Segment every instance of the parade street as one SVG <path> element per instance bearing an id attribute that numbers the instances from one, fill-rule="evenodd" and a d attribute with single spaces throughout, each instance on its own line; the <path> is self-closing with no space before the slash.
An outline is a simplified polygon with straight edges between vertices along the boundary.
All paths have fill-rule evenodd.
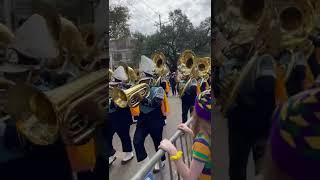
<path id="1" fill-rule="evenodd" d="M 214 151 L 213 160 L 215 169 L 220 169 L 214 172 L 214 179 L 225 180 L 229 179 L 228 174 L 228 166 L 229 162 L 228 151 L 228 139 L 227 120 L 222 117 L 221 113 L 217 112 L 214 112 L 214 116 L 215 118 L 213 130 L 214 132 L 213 146 L 215 147 Z M 117 160 L 110 166 L 109 171 L 109 176 L 111 179 L 124 180 L 129 180 L 142 166 L 137 166 L 137 162 L 136 158 L 133 159 L 126 164 L 121 166 L 121 159 L 123 156 L 120 138 L 115 134 L 113 140 L 114 147 L 117 151 Z M 167 120 L 167 124 L 164 129 L 164 137 L 169 138 L 173 135 L 176 130 L 177 125 L 181 122 L 181 99 L 178 97 L 169 95 L 169 104 L 171 112 Z M 254 176 L 254 166 L 252 158 L 252 154 L 250 156 L 248 168 L 248 180 L 258 180 L 260 179 Z M 145 146 L 151 158 L 155 153 L 154 146 L 150 136 L 148 136 L 145 143 Z M 164 171 L 164 180 L 170 179 L 169 174 L 169 166 L 167 162 Z M 135 125 L 132 125 L 130 131 L 131 138 L 132 140 L 135 130 Z M 160 179 L 159 172 L 156 176 L 156 179 Z"/>
<path id="2" fill-rule="evenodd" d="M 137 161 L 136 158 L 133 159 L 126 164 L 121 166 L 121 160 L 123 156 L 121 143 L 120 139 L 116 133 L 113 139 L 113 143 L 114 147 L 117 151 L 117 158 L 109 168 L 109 176 L 111 180 L 128 180 L 142 167 L 137 165 Z M 172 96 L 170 92 L 169 97 L 169 101 L 170 113 L 167 120 L 167 124 L 164 128 L 163 135 L 164 138 L 170 138 L 177 130 L 177 126 L 181 121 L 181 101 L 180 97 L 176 96 Z M 150 159 L 155 153 L 154 146 L 152 140 L 150 136 L 147 136 L 145 143 L 145 147 Z M 164 169 L 164 179 L 169 179 L 169 166 L 167 160 Z M 132 140 L 134 135 L 136 125 L 131 125 L 130 134 Z M 160 179 L 158 172 L 155 177 L 156 179 Z"/>

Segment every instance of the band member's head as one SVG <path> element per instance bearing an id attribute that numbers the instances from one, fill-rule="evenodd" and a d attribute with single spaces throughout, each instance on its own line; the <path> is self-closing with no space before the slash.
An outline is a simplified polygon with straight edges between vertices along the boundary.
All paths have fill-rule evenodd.
<path id="1" fill-rule="evenodd" d="M 113 76 L 115 82 L 124 82 L 128 80 L 128 75 L 127 75 L 123 66 L 119 66 L 114 72 L 112 76 Z"/>
<path id="2" fill-rule="evenodd" d="M 200 132 L 210 135 L 211 133 L 211 112 L 213 104 L 213 99 L 211 96 L 211 90 L 207 90 L 202 92 L 196 97 L 196 98 L 194 106 L 193 117 L 194 120 L 193 129 L 195 135 L 199 133 Z"/>
<path id="3" fill-rule="evenodd" d="M 146 72 L 141 72 L 140 75 L 140 79 L 138 83 L 141 84 L 141 83 L 145 83 L 149 85 L 150 86 L 154 85 L 154 81 L 153 74 Z"/>
<path id="4" fill-rule="evenodd" d="M 276 109 L 273 116 L 273 126 L 271 131 L 269 149 L 266 159 L 266 165 L 265 180 L 302 180 L 307 179 L 311 180 L 320 179 L 319 169 L 320 165 L 320 118 L 319 114 L 320 106 L 320 89 L 318 88 L 302 92 L 292 97 L 284 104 Z"/>

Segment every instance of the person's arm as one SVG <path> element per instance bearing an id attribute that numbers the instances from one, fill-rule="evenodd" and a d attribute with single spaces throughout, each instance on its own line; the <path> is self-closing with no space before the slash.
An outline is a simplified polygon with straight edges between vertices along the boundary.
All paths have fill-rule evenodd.
<path id="1" fill-rule="evenodd" d="M 184 157 L 182 157 L 179 159 L 174 161 L 175 164 L 178 172 L 184 180 L 197 180 L 199 177 L 205 165 L 205 161 L 199 159 L 199 161 L 195 156 L 193 159 L 191 163 L 190 168 L 185 164 L 184 163 L 182 159 Z M 160 148 L 164 150 L 168 153 L 170 157 L 173 156 L 177 155 L 177 151 L 178 152 L 176 148 L 169 140 L 165 139 L 161 142 L 161 143 L 159 147 Z"/>
<path id="2" fill-rule="evenodd" d="M 183 180 L 197 180 L 199 177 L 205 165 L 205 163 L 199 161 L 194 159 L 191 162 L 190 168 L 183 162 L 182 158 L 174 162 L 178 172 L 181 176 Z"/>

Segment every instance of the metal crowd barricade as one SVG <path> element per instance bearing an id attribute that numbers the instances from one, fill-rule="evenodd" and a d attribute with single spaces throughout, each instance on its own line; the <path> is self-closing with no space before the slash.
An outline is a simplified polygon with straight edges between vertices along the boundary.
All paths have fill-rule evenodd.
<path id="1" fill-rule="evenodd" d="M 169 140 L 179 149 L 177 142 L 179 138 L 180 142 L 180 148 L 182 152 L 183 150 L 183 161 L 186 162 L 187 160 L 187 165 L 190 166 L 191 160 L 191 152 L 189 146 L 191 147 L 192 140 L 191 136 L 187 134 L 182 132 L 181 130 L 177 130 L 174 134 Z M 156 164 L 161 162 L 161 158 L 166 152 L 161 149 L 159 149 L 156 153 L 150 160 L 150 161 L 143 165 L 141 169 L 137 172 L 131 180 L 141 180 L 148 179 L 150 178 L 146 178 L 149 173 L 153 171 L 152 170 Z M 166 158 L 166 161 L 168 161 L 169 167 L 170 176 L 170 180 L 174 180 L 174 174 L 172 162 L 171 163 L 170 158 Z M 161 180 L 165 179 L 164 178 L 164 168 L 161 168 L 160 173 L 159 175 Z M 189 118 L 187 122 L 185 123 L 188 127 L 192 121 L 192 118 Z M 179 174 L 177 174 L 179 180 L 181 179 Z M 165 180 L 169 179 L 166 176 Z"/>

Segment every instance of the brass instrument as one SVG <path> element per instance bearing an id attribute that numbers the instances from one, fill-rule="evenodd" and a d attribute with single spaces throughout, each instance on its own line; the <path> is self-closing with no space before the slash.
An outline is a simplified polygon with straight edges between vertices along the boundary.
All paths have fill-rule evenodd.
<path id="1" fill-rule="evenodd" d="M 110 69 L 109 68 L 108 74 L 109 82 L 111 80 L 113 75 L 113 71 Z"/>
<path id="2" fill-rule="evenodd" d="M 315 16 L 313 7 L 310 0 L 303 1 L 299 0 L 283 0 L 277 1 L 279 0 L 272 0 L 272 6 L 275 12 L 276 20 L 280 24 L 281 47 L 289 48 L 291 49 L 308 38 L 314 27 L 314 20 Z"/>
<path id="3" fill-rule="evenodd" d="M 99 48 L 97 42 L 98 44 L 98 38 L 96 33 L 95 28 L 93 24 L 85 24 L 79 26 L 79 30 L 82 36 L 83 41 L 85 42 L 88 55 L 89 56 L 85 59 L 89 62 L 87 63 L 93 63 L 94 58 L 102 54 L 103 52 L 102 48 Z"/>
<path id="4" fill-rule="evenodd" d="M 16 119 L 17 129 L 33 143 L 40 145 L 46 145 L 54 143 L 60 135 L 66 144 L 80 144 L 85 142 L 90 136 L 91 138 L 97 124 L 101 123 L 104 119 L 90 119 L 93 117 L 97 117 L 97 111 L 88 112 L 84 116 L 89 117 L 81 119 L 74 117 L 79 115 L 79 110 L 86 106 L 90 105 L 96 109 L 102 107 L 107 99 L 107 92 L 105 91 L 107 87 L 105 83 L 106 75 L 106 70 L 104 69 L 87 74 L 65 85 L 46 92 L 42 92 L 27 84 L 19 84 L 8 90 L 8 113 Z"/>
<path id="5" fill-rule="evenodd" d="M 155 72 L 159 77 L 162 76 L 166 75 L 168 72 L 169 71 L 167 67 L 166 66 L 166 60 L 165 55 L 161 52 L 159 53 L 155 53 L 151 55 L 152 59 L 156 66 L 155 71 Z"/>
<path id="6" fill-rule="evenodd" d="M 2 49 L 7 48 L 7 46 L 11 43 L 15 36 L 14 35 L 9 28 L 4 25 L 0 23 L 0 48 Z"/>
<path id="7" fill-rule="evenodd" d="M 178 68 L 179 72 L 184 76 L 186 76 L 190 74 L 191 72 L 191 70 L 194 66 L 196 62 L 195 63 L 196 56 L 194 52 L 190 50 L 185 50 L 181 55 L 179 59 L 179 64 L 180 64 Z"/>
<path id="8" fill-rule="evenodd" d="M 199 81 L 200 87 L 203 83 L 207 82 L 210 76 L 211 66 L 211 58 L 209 57 L 205 57 L 203 58 L 199 58 L 197 62 L 198 78 L 200 79 Z"/>
<path id="9" fill-rule="evenodd" d="M 270 9 L 269 11 L 270 1 L 268 0 L 258 0 L 260 1 L 252 0 L 230 0 L 218 5 L 222 6 L 217 8 L 221 10 L 218 13 L 215 18 L 218 26 L 221 32 L 227 39 L 233 43 L 240 44 L 246 43 L 250 42 L 254 40 L 254 36 L 258 33 L 259 24 L 264 23 L 265 19 L 270 15 Z"/>
<path id="10" fill-rule="evenodd" d="M 135 71 L 130 67 L 126 64 L 124 63 L 122 63 L 121 66 L 123 66 L 126 73 L 128 77 L 128 82 L 131 83 L 135 83 L 138 79 L 138 77 Z"/>
<path id="11" fill-rule="evenodd" d="M 148 85 L 144 83 L 142 83 L 134 86 L 126 90 L 122 90 L 116 87 L 113 88 L 111 96 L 115 104 L 121 108 L 130 107 L 134 107 L 138 105 L 142 99 L 139 98 L 142 97 L 146 97 L 149 95 L 150 91 L 149 92 L 150 89 Z"/>
<path id="12" fill-rule="evenodd" d="M 180 81 L 179 86 L 179 92 L 180 96 L 183 96 L 186 90 L 186 89 L 190 87 L 192 81 L 195 80 L 198 75 L 197 68 L 197 60 L 194 52 L 190 50 L 185 50 L 181 55 L 179 59 L 180 66 L 179 64 L 178 71 L 180 75 L 181 75 L 183 79 L 188 80 L 184 83 L 183 81 Z M 200 68 L 202 68 L 202 65 L 200 65 Z"/>
<path id="13" fill-rule="evenodd" d="M 202 78 L 206 77 L 210 73 L 211 67 L 211 58 L 209 57 L 205 57 L 203 58 L 199 58 L 197 62 L 197 68 L 199 77 Z"/>
<path id="14" fill-rule="evenodd" d="M 75 64 L 80 65 L 81 60 L 87 56 L 88 51 L 87 46 L 81 35 L 80 31 L 78 29 L 72 22 L 67 19 L 63 17 L 60 17 L 61 25 L 61 29 L 59 37 L 59 46 L 62 53 L 63 50 L 67 50 L 68 55 L 70 56 L 69 59 Z"/>

